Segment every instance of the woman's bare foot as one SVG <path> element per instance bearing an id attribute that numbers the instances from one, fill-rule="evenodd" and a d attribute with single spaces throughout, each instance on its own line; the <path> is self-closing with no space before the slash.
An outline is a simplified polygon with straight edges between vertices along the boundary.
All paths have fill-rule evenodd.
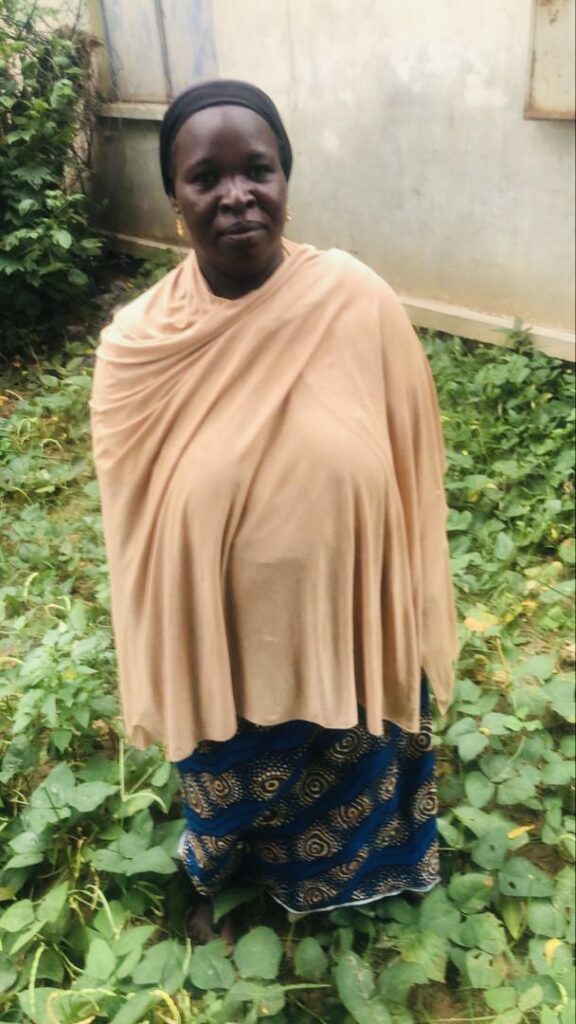
<path id="1" fill-rule="evenodd" d="M 230 950 L 234 948 L 235 936 L 229 915 L 225 916 L 217 925 L 214 923 L 212 902 L 209 898 L 198 897 L 197 901 L 188 918 L 188 933 L 194 944 L 205 944 L 217 938 L 223 939 Z"/>

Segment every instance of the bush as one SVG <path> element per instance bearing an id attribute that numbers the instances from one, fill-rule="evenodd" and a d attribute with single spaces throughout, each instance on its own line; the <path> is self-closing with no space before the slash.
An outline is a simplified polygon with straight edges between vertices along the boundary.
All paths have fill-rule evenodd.
<path id="1" fill-rule="evenodd" d="M 54 321 L 62 317 L 76 301 L 87 296 L 91 288 L 90 269 L 100 250 L 101 242 L 91 234 L 88 222 L 87 168 L 90 144 L 90 41 L 75 23 L 62 28 L 52 12 L 30 0 L 0 0 L 0 231 L 3 241 L 0 256 L 0 342 L 3 352 L 23 348 L 31 340 L 45 344 Z"/>

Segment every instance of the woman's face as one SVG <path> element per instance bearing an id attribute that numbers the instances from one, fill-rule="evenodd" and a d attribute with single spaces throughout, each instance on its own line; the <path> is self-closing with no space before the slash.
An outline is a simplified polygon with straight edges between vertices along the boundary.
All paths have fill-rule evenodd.
<path id="1" fill-rule="evenodd" d="M 183 125 L 175 138 L 171 166 L 175 197 L 190 234 L 202 269 L 231 279 L 264 278 L 282 261 L 281 235 L 286 216 L 287 183 L 281 166 L 277 138 L 267 122 L 253 111 L 239 106 L 225 105 L 205 109 L 194 114 Z"/>

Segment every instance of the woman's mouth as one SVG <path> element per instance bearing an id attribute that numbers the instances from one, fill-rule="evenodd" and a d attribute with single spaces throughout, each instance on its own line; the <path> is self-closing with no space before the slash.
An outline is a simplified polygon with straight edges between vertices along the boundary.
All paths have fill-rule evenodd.
<path id="1" fill-rule="evenodd" d="M 263 230 L 265 228 L 261 223 L 252 221 L 242 221 L 233 223 L 221 231 L 221 235 L 228 237 L 244 237 L 253 235 Z"/>

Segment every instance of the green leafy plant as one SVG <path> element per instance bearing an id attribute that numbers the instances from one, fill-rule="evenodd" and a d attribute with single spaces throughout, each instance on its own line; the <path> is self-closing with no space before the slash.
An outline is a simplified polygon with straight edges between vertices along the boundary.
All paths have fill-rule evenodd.
<path id="1" fill-rule="evenodd" d="M 22 348 L 30 340 L 25 332 L 34 326 L 34 340 L 48 343 L 54 336 L 54 321 L 91 289 L 91 268 L 102 247 L 88 225 L 87 177 L 91 127 L 90 42 L 72 19 L 66 27 L 59 27 L 62 9 L 55 13 L 32 0 L 2 0 L 0 7 L 0 234 L 3 240 L 0 255 L 0 347 L 4 352 Z"/>
<path id="2" fill-rule="evenodd" d="M 447 441 L 449 529 L 460 615 L 461 649 L 453 707 L 436 726 L 443 882 L 416 904 L 401 896 L 362 906 L 291 919 L 251 885 L 232 885 L 215 899 L 215 917 L 233 913 L 239 938 L 233 951 L 221 940 L 193 947 L 185 931 L 191 890 L 175 859 L 182 818 L 176 779 L 159 748 L 141 752 L 126 747 L 118 711 L 103 542 L 88 447 L 86 406 L 90 385 L 92 346 L 77 343 L 44 361 L 6 368 L 0 399 L 0 842 L 0 1020 L 5 1024 L 257 1024 L 436 1024 L 447 1021 L 487 1024 L 572 1024 L 576 1007 L 572 963 L 575 918 L 574 703 L 572 484 L 573 376 L 570 367 L 535 353 L 469 346 L 460 340 L 430 336 L 424 338 L 437 382 Z"/>

